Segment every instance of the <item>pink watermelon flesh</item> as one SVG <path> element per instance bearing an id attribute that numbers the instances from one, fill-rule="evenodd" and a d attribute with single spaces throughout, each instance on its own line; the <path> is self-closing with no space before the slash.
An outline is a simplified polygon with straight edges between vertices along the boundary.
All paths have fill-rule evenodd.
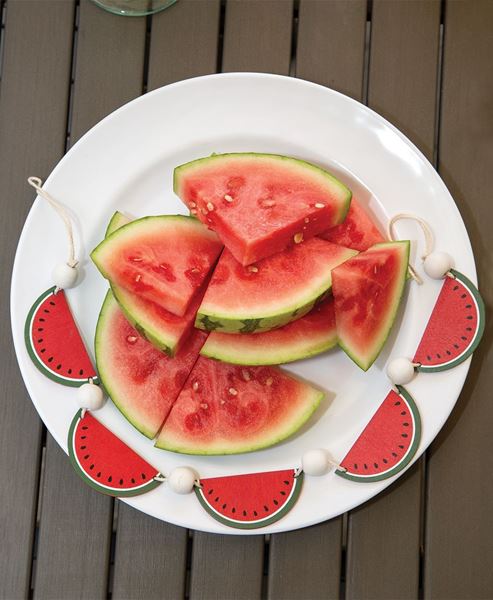
<path id="1" fill-rule="evenodd" d="M 135 496 L 149 491 L 161 483 L 154 478 L 159 475 L 158 471 L 136 453 L 88 412 L 82 418 L 80 410 L 74 418 L 68 436 L 68 446 L 71 462 L 78 473 L 91 487 L 103 493 L 115 496 Z"/>
<path id="2" fill-rule="evenodd" d="M 295 432 L 310 416 L 317 407 L 324 394 L 275 367 L 241 367 L 215 361 L 201 356 L 191 372 L 161 431 L 156 444 L 159 448 L 187 454 L 232 454 L 251 451 L 273 445 Z"/>
<path id="3" fill-rule="evenodd" d="M 463 275 L 457 271 L 451 270 L 453 277 L 446 277 L 440 293 L 414 358 L 414 362 L 420 363 L 419 371 L 440 371 L 449 369 L 459 364 L 469 357 L 477 346 L 484 330 L 484 307 L 483 302 L 475 286 Z"/>
<path id="4" fill-rule="evenodd" d="M 195 329 L 175 357 L 171 358 L 161 352 L 140 336 L 125 318 L 111 292 L 108 292 L 99 317 L 96 333 L 96 360 L 102 383 L 115 404 L 128 420 L 140 431 L 149 438 L 155 437 L 187 378 L 199 354 L 200 349 L 207 335 Z"/>
<path id="5" fill-rule="evenodd" d="M 225 245 L 241 264 L 247 265 L 279 252 L 293 244 L 296 236 L 302 236 L 306 240 L 341 222 L 345 217 L 352 193 L 340 182 L 327 172 L 312 164 L 287 157 L 266 154 L 240 153 L 218 155 L 196 160 L 176 168 L 174 183 L 175 192 L 198 218 L 217 233 Z"/>
<path id="6" fill-rule="evenodd" d="M 224 524 L 234 528 L 247 529 L 263 527 L 278 521 L 290 510 L 296 501 L 301 490 L 303 474 L 297 476 L 292 468 L 286 470 L 201 479 L 201 486 L 194 490 L 201 504 L 212 517 Z"/>
<path id="7" fill-rule="evenodd" d="M 331 296 L 315 306 L 308 314 L 293 322 L 274 330 L 266 332 L 253 334 L 227 334 L 216 331 L 211 332 L 201 350 L 202 355 L 235 364 L 254 365 L 282 364 L 316 355 L 329 349 L 337 343 L 333 297 Z"/>
<path id="8" fill-rule="evenodd" d="M 111 283 L 143 298 L 154 302 L 163 308 L 179 316 L 184 316 L 195 295 L 206 279 L 221 252 L 222 246 L 216 235 L 193 218 L 177 215 L 169 216 L 147 217 L 136 220 L 118 229 L 103 241 L 90 255 L 101 272 Z"/>
<path id="9" fill-rule="evenodd" d="M 29 353 L 36 367 L 47 376 L 58 383 L 76 387 L 88 381 L 89 378 L 97 379 L 96 373 L 85 347 L 69 307 L 64 291 L 60 290 L 55 294 L 55 288 L 51 288 L 38 298 L 31 309 L 26 321 L 25 332 L 26 345 Z"/>
<path id="10" fill-rule="evenodd" d="M 403 388 L 399 388 L 400 395 L 393 391 L 389 393 L 341 463 L 342 470 L 337 470 L 338 474 L 348 479 L 359 481 L 376 481 L 388 478 L 401 470 L 410 462 L 416 451 L 419 444 L 421 432 L 421 425 L 419 413 L 413 399 Z"/>
<path id="11" fill-rule="evenodd" d="M 365 371 L 371 366 L 381 350 L 387 338 L 395 318 L 405 284 L 409 252 L 409 241 L 378 244 L 334 269 L 332 274 L 337 334 L 340 345 L 353 360 Z"/>
<path id="12" fill-rule="evenodd" d="M 216 267 L 198 312 L 196 326 L 210 330 L 246 333 L 265 331 L 284 325 L 308 312 L 319 298 L 328 292 L 331 286 L 331 271 L 338 265 L 355 255 L 356 251 L 344 248 L 318 238 L 314 238 L 282 252 L 246 267 L 237 262 L 231 253 L 225 249 Z"/>
<path id="13" fill-rule="evenodd" d="M 364 251 L 376 244 L 385 241 L 385 239 L 369 215 L 357 200 L 353 196 L 349 210 L 345 219 L 342 223 L 321 233 L 320 237 L 333 243 L 345 246 L 360 251 Z"/>

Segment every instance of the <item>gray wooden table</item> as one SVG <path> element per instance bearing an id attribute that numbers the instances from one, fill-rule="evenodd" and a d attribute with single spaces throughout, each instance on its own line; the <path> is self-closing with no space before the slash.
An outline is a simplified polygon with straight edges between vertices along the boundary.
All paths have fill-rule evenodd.
<path id="1" fill-rule="evenodd" d="M 113 17 L 84 0 L 0 0 L 2 23 L 0 49 L 0 289 L 5 293 L 1 304 L 0 505 L 0 598 L 183 598 L 204 599 L 433 598 L 493 598 L 493 429 L 491 325 L 473 361 L 469 378 L 451 419 L 423 459 L 388 491 L 367 504 L 330 522 L 292 533 L 241 538 L 193 532 L 154 520 L 85 486 L 40 421 L 24 388 L 12 349 L 8 302 L 12 260 L 21 228 L 34 196 L 25 179 L 33 173 L 45 178 L 66 150 L 88 129 L 113 109 L 149 90 L 185 78 L 220 71 L 266 71 L 304 78 L 337 89 L 371 106 L 405 132 L 435 164 L 457 202 L 469 232 L 477 260 L 481 289 L 488 307 L 493 301 L 493 206 L 488 186 L 493 184 L 493 0 L 180 0 L 175 6 L 149 19 Z"/>

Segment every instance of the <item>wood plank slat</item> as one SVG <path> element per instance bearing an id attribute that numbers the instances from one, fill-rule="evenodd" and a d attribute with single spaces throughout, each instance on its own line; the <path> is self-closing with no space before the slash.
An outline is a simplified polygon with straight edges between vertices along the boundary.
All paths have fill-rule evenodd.
<path id="1" fill-rule="evenodd" d="M 148 90 L 154 89 L 184 79 L 213 73 L 216 71 L 220 13 L 220 0 L 181 0 L 166 10 L 153 16 L 149 63 Z"/>
<path id="2" fill-rule="evenodd" d="M 435 599 L 493 598 L 493 546 L 491 533 L 493 529 L 493 455 L 491 451 L 491 433 L 493 426 L 493 406 L 491 402 L 491 382 L 493 371 L 493 331 L 489 322 L 481 343 L 474 355 L 467 381 L 453 413 L 429 451 L 425 550 L 424 597 Z M 446 3 L 439 147 L 439 170 L 460 209 L 468 230 L 475 255 L 480 288 L 488 311 L 493 305 L 493 244 L 491 234 L 493 227 L 493 212 L 490 196 L 493 179 L 493 73 L 490 65 L 493 52 L 493 3 L 488 0 L 467 1 L 457 0 Z"/>
<path id="3" fill-rule="evenodd" d="M 108 497 L 99 495 L 83 483 L 73 471 L 68 459 L 49 435 L 46 452 L 46 461 L 36 574 L 34 593 L 35 598 L 105 598 L 107 590 L 113 501 Z M 80 6 L 72 119 L 71 142 L 75 142 L 86 130 L 109 112 L 141 93 L 142 89 L 145 40 L 145 20 L 120 18 L 103 11 L 88 0 L 82 0 Z"/>
<path id="4" fill-rule="evenodd" d="M 222 68 L 223 72 L 245 71 L 274 73 L 288 76 L 290 67 L 292 34 L 293 0 L 227 0 L 226 10 Z"/>
<path id="5" fill-rule="evenodd" d="M 27 177 L 34 174 L 45 177 L 62 155 L 65 143 L 66 110 L 69 84 L 73 15 L 73 3 L 47 0 L 43 3 L 31 3 L 9 0 L 3 34 L 3 66 L 0 93 L 0 176 L 1 186 L 0 255 L 1 259 L 0 280 L 1 290 L 9 290 L 12 264 L 19 234 L 34 197 L 26 182 Z M 27 597 L 29 593 L 33 532 L 35 519 L 39 470 L 41 423 L 23 385 L 14 354 L 10 330 L 9 303 L 6 296 L 1 306 L 0 333 L 2 359 L 0 369 L 2 388 L 0 431 L 0 475 L 5 484 L 0 488 L 0 534 L 4 551 L 0 552 L 0 597 L 10 599 Z"/>
<path id="6" fill-rule="evenodd" d="M 361 101 L 363 94 L 363 83 L 367 5 L 366 0 L 343 1 L 339 0 L 300 0 L 299 12 L 298 39 L 296 58 L 296 76 L 334 89 Z"/>
<path id="7" fill-rule="evenodd" d="M 412 0 L 404 2 L 397 0 L 374 0 L 372 12 L 368 104 L 403 131 L 431 160 L 433 156 L 435 131 L 435 115 L 440 27 L 440 2 L 433 0 Z M 421 460 L 410 472 L 381 496 L 353 511 L 349 514 L 346 594 L 347 598 L 405 599 L 418 597 L 420 554 L 422 475 L 423 464 Z M 380 567 L 383 562 L 386 566 L 385 572 Z"/>

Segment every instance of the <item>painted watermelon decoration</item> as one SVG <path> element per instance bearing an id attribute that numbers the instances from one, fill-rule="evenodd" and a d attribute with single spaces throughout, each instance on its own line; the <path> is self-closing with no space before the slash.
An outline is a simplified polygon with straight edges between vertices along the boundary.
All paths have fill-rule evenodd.
<path id="1" fill-rule="evenodd" d="M 378 244 L 341 265 L 332 272 L 337 336 L 341 347 L 360 368 L 367 371 L 376 359 L 384 345 L 395 319 L 405 285 L 409 255 L 409 240 Z"/>
<path id="2" fill-rule="evenodd" d="M 324 352 L 337 344 L 333 296 L 328 298 L 319 303 L 306 315 L 297 320 L 277 329 L 263 333 L 245 334 L 232 334 L 215 331 L 211 332 L 201 350 L 202 355 L 230 363 L 246 365 L 273 365 L 286 363 L 310 357 Z"/>
<path id="3" fill-rule="evenodd" d="M 171 408 L 197 359 L 201 347 L 207 337 L 204 332 L 194 330 L 175 357 L 170 358 L 141 337 L 124 316 L 110 290 L 103 304 L 97 324 L 95 340 L 96 360 L 102 383 L 113 402 L 128 420 L 142 433 L 151 439 L 155 437 Z"/>
<path id="4" fill-rule="evenodd" d="M 136 496 L 147 492 L 158 486 L 162 481 L 160 473 L 97 420 L 88 411 L 82 416 L 82 411 L 78 411 L 71 424 L 68 436 L 68 449 L 71 462 L 78 474 L 93 488 L 99 492 L 113 496 L 122 497 Z"/>
<path id="5" fill-rule="evenodd" d="M 484 332 L 485 322 L 485 310 L 483 301 L 475 285 L 466 277 L 459 272 L 451 269 L 451 277 L 446 277 L 434 308 L 414 358 L 414 362 L 419 364 L 416 370 L 424 372 L 434 372 L 447 370 L 460 364 L 470 356 L 478 345 Z"/>
<path id="6" fill-rule="evenodd" d="M 156 443 L 157 448 L 188 454 L 218 455 L 243 453 L 267 447 L 279 442 L 290 436 L 304 424 L 316 409 L 325 394 L 275 367 L 241 367 L 220 362 L 200 356 L 163 426 Z"/>
<path id="7" fill-rule="evenodd" d="M 307 240 L 344 220 L 351 200 L 351 191 L 332 175 L 316 165 L 289 157 L 270 154 L 248 153 L 214 154 L 214 155 L 189 162 L 176 168 L 174 174 L 174 191 L 197 217 L 206 225 L 212 228 L 241 265 L 247 265 L 282 251 L 301 238 Z"/>
<path id="8" fill-rule="evenodd" d="M 163 308 L 179 316 L 184 316 L 193 298 L 208 276 L 222 249 L 222 245 L 215 234 L 195 219 L 179 215 L 165 216 L 145 217 L 131 222 L 115 231 L 95 248 L 91 254 L 92 259 L 105 278 L 113 284 L 121 287 L 143 298 L 154 302 Z"/>
<path id="9" fill-rule="evenodd" d="M 211 516 L 221 523 L 230 527 L 241 529 L 253 529 L 268 526 L 278 521 L 288 513 L 296 502 L 301 492 L 303 481 L 303 473 L 298 474 L 292 469 L 285 470 L 205 479 L 200 480 L 200 487 L 194 489 L 200 503 Z"/>
<path id="10" fill-rule="evenodd" d="M 196 318 L 196 327 L 208 330 L 229 333 L 257 333 L 277 328 L 305 315 L 331 288 L 331 270 L 358 253 L 318 238 L 314 238 L 282 252 L 246 267 L 237 262 L 231 253 L 225 249 L 215 269 Z"/>
<path id="11" fill-rule="evenodd" d="M 353 196 L 349 210 L 345 219 L 342 223 L 326 231 L 321 233 L 319 237 L 340 245 L 357 250 L 361 252 L 366 250 L 377 243 L 385 242 L 385 239 L 369 215 L 357 200 Z"/>
<path id="12" fill-rule="evenodd" d="M 418 409 L 409 393 L 403 387 L 397 386 L 398 393 L 391 390 L 341 463 L 336 473 L 342 477 L 356 482 L 371 482 L 386 479 L 398 473 L 408 465 L 416 453 L 421 438 L 421 421 Z"/>
<path id="13" fill-rule="evenodd" d="M 92 379 L 95 383 L 99 380 L 69 307 L 64 291 L 52 287 L 45 292 L 35 301 L 28 314 L 25 326 L 25 341 L 28 352 L 35 366 L 45 375 L 57 383 L 73 387 L 78 387 Z"/>

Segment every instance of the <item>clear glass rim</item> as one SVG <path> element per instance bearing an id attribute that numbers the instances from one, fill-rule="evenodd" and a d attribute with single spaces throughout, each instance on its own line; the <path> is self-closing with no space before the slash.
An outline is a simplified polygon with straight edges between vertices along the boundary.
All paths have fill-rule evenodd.
<path id="1" fill-rule="evenodd" d="M 168 8 L 177 2 L 177 0 L 168 0 L 164 5 L 153 8 L 146 10 L 129 10 L 114 8 L 106 5 L 103 0 L 92 0 L 92 2 L 109 13 L 121 16 L 134 17 L 139 17 L 151 15 L 162 11 Z"/>

